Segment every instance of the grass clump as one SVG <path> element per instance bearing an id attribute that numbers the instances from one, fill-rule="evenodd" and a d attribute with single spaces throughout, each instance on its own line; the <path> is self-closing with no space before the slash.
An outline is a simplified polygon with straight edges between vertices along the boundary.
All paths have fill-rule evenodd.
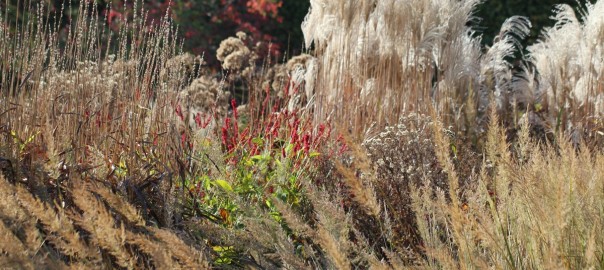
<path id="1" fill-rule="evenodd" d="M 502 136 L 503 130 L 494 120 L 490 127 L 486 155 L 482 167 L 474 176 L 477 180 L 468 188 L 463 190 L 450 187 L 447 191 L 441 191 L 441 195 L 433 196 L 432 188 L 426 184 L 415 187 L 412 193 L 414 212 L 423 214 L 417 220 L 425 245 L 426 257 L 423 263 L 431 268 L 445 267 L 470 268 L 496 267 L 501 268 L 598 268 L 602 266 L 602 251 L 597 242 L 601 225 L 601 206 L 598 202 L 603 194 L 597 186 L 602 186 L 600 160 L 603 154 L 590 152 L 583 144 L 579 149 L 574 148 L 568 138 L 558 138 L 562 145 L 557 149 L 541 145 L 529 138 L 528 124 L 522 127 L 517 150 L 523 159 L 515 160 L 510 146 Z M 447 148 L 448 140 L 443 136 L 437 143 Z M 444 162 L 451 162 L 449 157 L 439 157 Z M 449 174 L 450 180 L 456 181 L 454 174 Z M 442 192 L 452 196 L 448 201 Z"/>

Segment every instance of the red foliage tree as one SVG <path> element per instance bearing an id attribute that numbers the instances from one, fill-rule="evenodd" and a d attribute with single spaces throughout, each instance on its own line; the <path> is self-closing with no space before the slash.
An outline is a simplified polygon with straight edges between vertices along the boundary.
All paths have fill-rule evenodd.
<path id="1" fill-rule="evenodd" d="M 205 60 L 212 67 L 218 67 L 218 63 L 215 57 L 215 52 L 220 42 L 240 31 L 246 32 L 253 41 L 261 41 L 267 44 L 271 43 L 270 56 L 278 56 L 283 45 L 272 33 L 284 30 L 279 26 L 283 21 L 283 17 L 278 14 L 283 4 L 282 0 L 214 0 L 202 1 L 186 0 L 180 1 L 148 0 L 143 2 L 149 16 L 149 23 L 158 23 L 166 13 L 178 24 L 185 38 L 185 50 L 198 54 L 205 54 Z M 109 25 L 119 23 L 119 19 L 132 14 L 134 6 L 132 1 L 112 1 L 110 10 L 107 17 Z"/>

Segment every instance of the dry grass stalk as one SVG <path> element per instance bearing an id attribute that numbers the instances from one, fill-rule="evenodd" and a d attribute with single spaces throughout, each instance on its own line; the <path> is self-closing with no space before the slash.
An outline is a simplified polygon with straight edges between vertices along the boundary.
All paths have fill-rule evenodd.
<path id="1" fill-rule="evenodd" d="M 170 247 L 170 252 L 173 257 L 178 261 L 180 265 L 185 268 L 198 269 L 208 268 L 209 266 L 205 260 L 202 253 L 183 242 L 183 240 L 177 237 L 175 234 L 165 230 L 155 228 L 151 228 L 153 235 L 163 242 L 165 247 Z"/>
<path id="2" fill-rule="evenodd" d="M 311 237 L 315 236 L 313 230 L 307 223 L 303 221 L 299 215 L 295 213 L 291 207 L 279 200 L 274 200 L 273 203 L 281 215 L 283 219 L 287 222 L 288 226 L 297 233 Z"/>
<path id="3" fill-rule="evenodd" d="M 115 258 L 117 264 L 121 267 L 134 267 L 135 263 L 135 258 L 130 254 L 125 246 L 126 240 L 126 233 L 123 223 L 116 227 L 114 219 L 102 203 L 90 192 L 85 183 L 77 183 L 72 192 L 74 193 L 74 202 L 79 209 L 81 209 L 83 213 L 79 215 L 73 212 L 72 217 L 76 222 L 76 224 L 86 230 L 90 235 L 91 241 L 100 247 L 105 250 Z"/>
<path id="4" fill-rule="evenodd" d="M 293 269 L 313 269 L 312 265 L 307 262 L 320 259 L 316 258 L 315 249 L 307 245 L 302 249 L 294 244 L 294 239 L 302 239 L 306 237 L 314 241 L 315 232 L 311 231 L 312 236 L 307 236 L 299 233 L 296 229 L 292 228 L 294 234 L 289 233 L 277 222 L 271 218 L 250 218 L 246 223 L 250 233 L 240 234 L 236 234 L 231 241 L 234 241 L 239 248 L 245 250 L 255 262 L 251 265 L 257 264 L 258 267 L 266 268 Z M 288 226 L 292 223 L 290 218 L 288 221 Z"/>
<path id="5" fill-rule="evenodd" d="M 349 259 L 344 250 L 342 250 L 343 246 L 342 246 L 340 241 L 336 240 L 337 239 L 322 226 L 319 226 L 317 234 L 319 243 L 320 243 L 323 249 L 329 256 L 329 258 L 335 267 L 335 268 L 344 270 L 351 269 L 350 263 Z"/>
<path id="6" fill-rule="evenodd" d="M 31 255 L 29 250 L 27 248 L 21 241 L 4 223 L 5 222 L 0 222 L 0 251 L 2 254 L 1 258 L 7 255 L 9 257 L 6 259 L 14 260 L 25 261 L 29 260 L 27 258 Z"/>
<path id="7" fill-rule="evenodd" d="M 490 266 L 506 268 L 511 267 L 534 267 L 575 268 L 594 267 L 593 254 L 604 254 L 601 248 L 595 248 L 592 243 L 598 237 L 591 232 L 602 229 L 602 224 L 597 217 L 604 213 L 596 201 L 604 196 L 600 165 L 602 158 L 602 153 L 594 153 L 582 148 L 578 152 L 568 138 L 561 137 L 557 148 L 539 146 L 533 141 L 528 139 L 528 125 L 524 124 L 520 132 L 519 152 L 522 159 L 515 161 L 511 159 L 511 149 L 497 123 L 497 116 L 492 112 L 486 151 L 486 159 L 475 186 L 459 199 L 459 205 L 455 206 L 452 198 L 450 203 L 442 196 L 430 197 L 426 188 L 413 190 L 414 211 L 418 213 L 417 224 L 426 245 L 426 251 L 429 259 L 424 263 L 429 266 L 472 268 Z M 441 158 L 447 158 L 448 149 L 440 145 Z M 444 232 L 446 237 L 439 237 Z"/>
<path id="8" fill-rule="evenodd" d="M 539 109 L 546 112 L 546 122 L 552 130 L 559 131 L 572 132 L 576 129 L 582 132 L 585 128 L 588 132 L 599 125 L 595 119 L 601 118 L 604 111 L 604 86 L 600 78 L 604 72 L 603 50 L 600 43 L 594 42 L 603 38 L 602 14 L 604 14 L 604 1 L 598 1 L 593 4 L 587 3 L 586 8 L 579 18 L 571 6 L 565 4 L 557 5 L 553 18 L 556 24 L 552 27 L 544 29 L 541 40 L 527 48 L 529 52 L 529 60 L 535 67 L 537 74 L 536 79 L 538 83 L 530 92 L 533 103 L 539 105 Z M 534 77 L 529 72 L 526 77 Z"/>
<path id="9" fill-rule="evenodd" d="M 313 209 L 315 209 L 318 222 L 316 229 L 317 242 L 321 247 L 322 251 L 328 255 L 327 257 L 333 266 L 339 269 L 351 269 L 351 262 L 354 258 L 351 253 L 354 246 L 349 239 L 349 233 L 352 226 L 350 218 L 339 203 L 343 198 L 337 195 L 333 198 L 325 191 L 314 188 L 309 191 L 309 196 L 313 204 Z"/>
<path id="10" fill-rule="evenodd" d="M 173 261 L 169 253 L 170 253 L 169 249 L 165 246 L 159 243 L 154 242 L 147 237 L 139 234 L 135 234 L 129 231 L 126 234 L 127 243 L 137 246 L 143 253 L 147 254 L 152 261 L 154 266 L 158 269 L 173 267 L 178 263 Z"/>
<path id="11" fill-rule="evenodd" d="M 372 192 L 372 188 L 364 186 L 353 170 L 354 169 L 347 168 L 340 162 L 336 160 L 336 168 L 338 172 L 343 176 L 343 180 L 349 188 L 351 193 L 353 194 L 353 199 L 368 213 L 376 217 L 380 215 L 380 206 L 375 196 L 375 192 Z"/>
<path id="12" fill-rule="evenodd" d="M 100 259 L 97 252 L 88 248 L 81 238 L 79 234 L 75 229 L 72 222 L 63 211 L 57 212 L 46 204 L 33 197 L 26 189 L 18 185 L 17 193 L 19 204 L 25 209 L 43 225 L 47 233 L 45 239 L 51 242 L 62 253 L 75 259 L 82 259 L 95 261 Z"/>
<path id="13" fill-rule="evenodd" d="M 436 100 L 440 112 L 453 114 L 458 110 L 452 102 L 465 99 L 463 95 L 468 85 L 478 85 L 478 76 L 480 52 L 479 40 L 471 37 L 472 31 L 465 25 L 471 18 L 472 11 L 479 1 L 413 1 L 401 2 L 389 0 L 357 1 L 311 1 L 311 9 L 302 26 L 308 48 L 313 41 L 318 52 L 319 66 L 315 87 L 318 119 L 329 118 L 354 128 L 355 134 L 361 134 L 375 121 L 380 127 L 395 123 L 401 115 L 410 111 L 427 112 L 432 99 Z"/>
<path id="14" fill-rule="evenodd" d="M 8 259 L 22 261 L 49 252 L 49 258 L 39 258 L 40 263 L 62 265 L 62 258 L 69 258 L 71 266 L 77 268 L 103 265 L 109 263 L 99 256 L 98 247 L 106 251 L 115 259 L 115 263 L 122 266 L 134 266 L 141 262 L 134 250 L 127 248 L 126 244 L 134 246 L 149 260 L 154 267 L 173 267 L 175 262 L 185 268 L 194 268 L 199 269 L 208 267 L 201 256 L 198 251 L 189 247 L 185 244 L 172 233 L 161 229 L 150 228 L 132 221 L 141 219 L 130 217 L 129 223 L 138 227 L 150 229 L 160 241 L 152 240 L 147 236 L 131 232 L 122 224 L 119 228 L 115 227 L 116 220 L 109 211 L 90 191 L 105 193 L 103 197 L 113 197 L 110 201 L 120 207 L 134 208 L 125 202 L 116 202 L 122 198 L 106 189 L 102 191 L 96 186 L 75 180 L 74 187 L 69 194 L 74 194 L 73 200 L 83 213 L 79 214 L 75 211 L 65 214 L 62 209 L 57 210 L 42 202 L 21 186 L 14 188 L 10 185 L 6 185 L 4 191 L 15 190 L 16 207 L 22 207 L 34 217 L 29 220 L 37 219 L 44 226 L 43 235 L 39 232 L 34 223 L 22 223 L 23 233 L 15 234 L 2 222 L 1 230 L 3 239 L 8 240 L 4 242 L 12 245 L 0 247 L 1 250 L 9 255 Z M 85 236 L 89 239 L 89 243 L 80 238 L 80 232 L 73 226 L 73 222 L 86 231 Z"/>
<path id="15" fill-rule="evenodd" d="M 128 203 L 122 198 L 118 195 L 109 190 L 108 188 L 99 184 L 90 184 L 89 186 L 92 192 L 97 194 L 103 198 L 114 210 L 118 212 L 134 225 L 139 226 L 145 226 L 145 222 L 141 215 L 139 214 L 137 209 L 132 205 Z"/>
<path id="16" fill-rule="evenodd" d="M 350 150 L 350 154 L 354 157 L 353 163 L 351 168 L 346 168 L 342 162 L 335 160 L 335 169 L 343 176 L 343 181 L 350 189 L 354 197 L 353 198 L 366 212 L 375 217 L 379 217 L 381 210 L 380 202 L 378 200 L 373 186 L 379 183 L 379 181 L 376 176 L 371 167 L 371 161 L 365 149 L 360 145 L 354 142 L 352 138 L 347 135 L 343 135 L 344 141 Z"/>

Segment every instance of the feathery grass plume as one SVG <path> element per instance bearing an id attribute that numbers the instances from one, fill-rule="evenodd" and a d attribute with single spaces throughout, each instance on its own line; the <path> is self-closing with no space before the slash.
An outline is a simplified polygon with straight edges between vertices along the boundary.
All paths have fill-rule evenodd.
<path id="1" fill-rule="evenodd" d="M 134 225 L 139 226 L 145 226 L 145 221 L 139 213 L 137 209 L 122 198 L 118 195 L 114 193 L 106 187 L 100 184 L 96 184 L 90 183 L 88 187 L 89 187 L 91 192 L 97 194 L 107 202 L 109 206 L 126 218 L 126 220 Z"/>
<path id="2" fill-rule="evenodd" d="M 14 231 L 30 254 L 36 254 L 41 247 L 43 242 L 43 238 L 36 226 L 36 221 L 32 219 L 31 215 L 27 213 L 25 209 L 19 205 L 19 198 L 20 196 L 12 185 L 6 181 L 4 177 L 0 174 L 0 221 L 4 221 L 7 226 Z"/>
<path id="3" fill-rule="evenodd" d="M 0 255 L 0 264 L 4 267 L 11 267 L 11 266 L 31 269 L 35 268 L 29 256 L 31 252 L 25 247 L 21 241 L 4 223 L 0 221 L 0 253 L 3 255 Z"/>
<path id="4" fill-rule="evenodd" d="M 309 236 L 311 237 L 314 236 L 314 232 L 307 222 L 304 222 L 300 216 L 288 205 L 280 200 L 274 200 L 273 203 L 281 215 L 283 219 L 287 222 L 288 227 L 295 231 L 294 232 Z"/>
<path id="5" fill-rule="evenodd" d="M 518 98 L 513 91 L 512 84 L 514 80 L 512 72 L 512 64 L 508 62 L 508 59 L 513 57 L 515 53 L 521 49 L 521 42 L 530 33 L 531 24 L 528 18 L 520 16 L 514 16 L 507 19 L 502 25 L 499 33 L 494 39 L 492 44 L 480 59 L 480 73 L 479 77 L 480 85 L 480 90 L 478 94 L 477 111 L 479 117 L 478 122 L 478 134 L 487 126 L 488 106 L 492 103 L 496 108 L 497 112 L 501 114 L 508 113 L 512 102 L 517 102 Z M 491 101 L 492 97 L 495 100 Z"/>
<path id="6" fill-rule="evenodd" d="M 601 78 L 604 73 L 604 48 L 601 41 L 604 37 L 604 1 L 598 1 L 593 4 L 587 2 L 585 10 L 579 18 L 569 5 L 562 4 L 556 6 L 555 15 L 551 18 L 557 21 L 553 27 L 544 29 L 542 38 L 535 44 L 528 47 L 529 54 L 528 59 L 535 66 L 538 84 L 532 88 L 533 96 L 537 97 L 535 103 L 540 109 L 546 111 L 546 121 L 549 128 L 555 131 L 571 132 L 577 130 L 585 129 L 589 131 L 597 126 L 597 119 L 601 118 L 604 113 L 604 85 Z"/>
<path id="7" fill-rule="evenodd" d="M 329 256 L 330 261 L 332 262 L 334 267 L 338 269 L 351 269 L 350 262 L 346 254 L 345 247 L 341 245 L 341 242 L 331 233 L 326 230 L 323 226 L 319 226 L 317 234 L 318 234 L 318 241 L 320 242 L 323 249 Z"/>
<path id="8" fill-rule="evenodd" d="M 381 126 L 395 123 L 404 111 L 426 112 L 431 100 L 435 100 L 440 112 L 449 115 L 456 115 L 455 102 L 465 99 L 467 86 L 476 85 L 479 70 L 480 40 L 472 37 L 472 31 L 466 25 L 472 18 L 473 9 L 480 1 L 476 0 L 460 1 L 441 0 L 437 1 L 403 1 L 383 0 L 361 1 L 335 1 L 313 0 L 308 14 L 302 26 L 307 48 L 314 42 L 319 65 L 315 86 L 316 113 L 321 120 L 329 117 L 353 128 L 359 135 L 375 121 Z"/>
<path id="9" fill-rule="evenodd" d="M 356 228 L 352 228 L 353 237 L 355 242 L 355 251 L 358 255 L 359 259 L 358 260 L 364 262 L 357 267 L 366 267 L 370 269 L 389 269 L 396 268 L 397 263 L 392 262 L 394 261 L 389 258 L 387 262 L 386 260 L 381 258 L 381 253 L 388 253 L 387 248 L 382 245 L 373 244 L 374 241 L 369 240 L 360 230 Z M 383 251 L 377 251 L 375 250 L 382 247 Z"/>
<path id="10" fill-rule="evenodd" d="M 351 247 L 354 246 L 349 242 L 348 235 L 348 220 L 344 211 L 341 207 L 331 202 L 327 198 L 323 198 L 321 201 L 317 201 L 316 209 L 319 222 L 317 226 L 317 240 L 323 250 L 328 256 L 329 261 L 332 263 L 333 267 L 340 269 L 351 269 L 351 261 L 348 255 Z"/>
<path id="11" fill-rule="evenodd" d="M 19 205 L 18 200 L 21 196 L 12 185 L 7 182 L 1 174 L 0 177 L 0 196 L 9 199 L 13 204 L 9 207 L 0 200 L 0 236 L 2 244 L 0 244 L 0 265 L 7 266 L 13 265 L 22 266 L 26 266 L 30 268 L 39 267 L 46 264 L 49 261 L 45 258 L 57 256 L 51 250 L 45 247 L 45 239 L 36 226 L 36 221 L 30 215 L 26 214 L 24 209 Z"/>
<path id="12" fill-rule="evenodd" d="M 458 198 L 458 205 L 454 205 L 454 190 L 450 190 L 452 201 L 441 195 L 432 196 L 428 184 L 412 190 L 413 208 L 417 215 L 417 223 L 425 248 L 424 264 L 431 268 L 481 268 L 485 267 L 508 268 L 597 268 L 603 262 L 593 259 L 603 255 L 603 247 L 596 244 L 602 236 L 592 232 L 602 230 L 604 209 L 598 201 L 604 197 L 604 183 L 601 173 L 602 153 L 591 152 L 582 145 L 577 151 L 568 137 L 560 137 L 558 147 L 538 145 L 528 137 L 530 127 L 525 122 L 520 131 L 520 144 L 517 151 L 522 160 L 514 160 L 510 147 L 506 140 L 493 107 L 492 111 L 484 164 L 479 174 L 471 176 L 478 180 Z M 446 158 L 449 151 L 440 138 L 440 159 Z"/>
<path id="13" fill-rule="evenodd" d="M 0 173 L 0 249 L 0 253 L 2 253 L 2 257 L 8 254 L 9 260 L 27 261 L 27 257 L 31 255 L 29 250 L 13 232 L 9 226 L 17 228 L 20 225 L 25 221 L 25 214 L 16 202 L 13 188 Z M 11 221 L 12 225 L 7 226 L 5 221 Z M 5 258 L 0 259 L 4 260 Z"/>
<path id="14" fill-rule="evenodd" d="M 0 218 L 15 224 L 22 224 L 28 221 L 31 217 L 19 204 L 17 199 L 16 192 L 14 186 L 10 184 L 2 174 L 0 174 Z"/>
<path id="15" fill-rule="evenodd" d="M 335 162 L 335 167 L 338 173 L 342 175 L 343 181 L 348 187 L 355 201 L 369 214 L 375 217 L 379 216 L 381 211 L 379 201 L 377 200 L 373 185 L 378 183 L 377 177 L 371 173 L 370 166 L 370 161 L 366 154 L 362 149 L 360 145 L 355 144 L 351 141 L 349 141 L 345 144 L 352 149 L 352 154 L 355 158 L 351 168 L 347 168 L 343 163 L 337 160 Z M 358 171 L 359 169 L 360 175 L 357 175 Z"/>
<path id="16" fill-rule="evenodd" d="M 118 228 L 114 219 L 107 209 L 89 190 L 86 183 L 81 182 L 81 179 L 79 183 L 74 183 L 75 186 L 72 191 L 74 203 L 82 212 L 81 214 L 73 213 L 71 214 L 77 225 L 81 227 L 90 234 L 90 241 L 110 254 L 115 259 L 115 263 L 121 267 L 133 267 L 135 264 L 135 258 L 130 254 L 125 246 L 126 238 L 124 225 L 120 224 Z"/>
<path id="17" fill-rule="evenodd" d="M 46 233 L 45 239 L 51 243 L 60 251 L 65 255 L 69 256 L 75 259 L 79 259 L 95 261 L 100 260 L 99 254 L 87 247 L 86 243 L 81 239 L 79 234 L 74 227 L 72 222 L 62 210 L 56 211 L 47 204 L 42 202 L 35 198 L 23 187 L 17 185 L 17 198 L 21 206 L 25 209 L 43 225 Z"/>
<path id="18" fill-rule="evenodd" d="M 464 268 L 478 261 L 473 254 L 472 246 L 467 244 L 468 241 L 460 243 L 458 242 L 472 237 L 465 232 L 465 227 L 473 223 L 463 214 L 463 201 L 459 175 L 453 161 L 457 156 L 454 144 L 450 143 L 449 131 L 445 130 L 440 121 L 436 120 L 432 126 L 435 145 L 435 155 L 447 176 L 447 189 L 442 191 L 430 186 L 430 179 L 426 178 L 422 186 L 413 185 L 411 193 L 416 218 L 425 246 L 425 253 L 428 259 L 425 263 L 431 267 Z M 432 115 L 437 120 L 438 118 L 433 110 Z"/>
<path id="19" fill-rule="evenodd" d="M 321 251 L 326 254 L 331 266 L 340 269 L 351 269 L 351 263 L 356 259 L 353 254 L 355 245 L 350 242 L 349 235 L 350 230 L 353 226 L 351 223 L 351 217 L 345 211 L 341 204 L 343 198 L 337 194 L 333 198 L 325 191 L 315 188 L 311 188 L 308 194 L 313 204 L 313 209 L 315 209 L 318 222 L 316 225 L 316 242 L 321 246 Z"/>
<path id="20" fill-rule="evenodd" d="M 238 233 L 233 240 L 238 241 L 245 240 L 250 242 L 237 248 L 244 250 L 251 256 L 258 266 L 265 268 L 294 269 L 313 269 L 311 262 L 316 259 L 312 249 L 301 248 L 300 239 L 305 236 L 299 234 L 299 230 L 293 234 L 289 231 L 289 226 L 292 222 L 291 215 L 285 228 L 281 222 L 277 221 L 267 212 L 262 214 L 263 218 L 256 218 L 252 216 L 246 219 L 246 228 L 252 233 L 245 233 L 245 235 Z M 314 235 L 313 231 L 309 232 Z"/>
<path id="21" fill-rule="evenodd" d="M 165 244 L 165 247 L 170 247 L 170 253 L 178 262 L 182 267 L 193 269 L 208 269 L 209 267 L 208 263 L 201 252 L 192 247 L 187 244 L 173 233 L 169 231 L 157 228 L 152 227 L 148 227 L 155 237 Z"/>
<path id="22" fill-rule="evenodd" d="M 174 267 L 177 262 L 173 261 L 169 254 L 169 248 L 165 246 L 160 243 L 155 242 L 149 239 L 149 237 L 127 231 L 126 234 L 127 243 L 137 246 L 143 253 L 147 254 L 152 261 L 154 266 L 158 269 L 169 267 Z"/>

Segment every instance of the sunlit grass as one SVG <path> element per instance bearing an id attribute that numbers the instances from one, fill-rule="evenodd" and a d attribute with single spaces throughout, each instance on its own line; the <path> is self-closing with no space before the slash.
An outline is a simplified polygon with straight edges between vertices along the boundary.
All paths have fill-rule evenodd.
<path id="1" fill-rule="evenodd" d="M 193 268 L 340 269 L 475 269 L 492 268 L 517 269 L 604 268 L 604 156 L 602 152 L 602 63 L 601 39 L 603 2 L 588 5 L 580 21 L 567 6 L 558 6 L 556 27 L 546 30 L 542 41 L 529 47 L 526 59 L 511 60 L 531 25 L 525 17 L 510 17 L 488 48 L 480 47 L 480 37 L 466 26 L 478 1 L 401 1 L 376 0 L 357 5 L 346 1 L 315 1 L 303 27 L 308 43 L 314 42 L 314 50 L 279 64 L 263 60 L 254 41 L 241 32 L 221 43 L 217 56 L 225 72 L 211 75 L 201 57 L 181 52 L 178 35 L 168 16 L 155 25 L 145 21 L 145 12 L 137 9 L 116 29 L 109 29 L 93 4 L 83 1 L 66 30 L 50 24 L 48 9 L 34 1 L 25 4 L 38 19 L 10 25 L 6 11 L 1 11 L 0 52 L 0 265 L 30 268 L 49 267 Z"/>

